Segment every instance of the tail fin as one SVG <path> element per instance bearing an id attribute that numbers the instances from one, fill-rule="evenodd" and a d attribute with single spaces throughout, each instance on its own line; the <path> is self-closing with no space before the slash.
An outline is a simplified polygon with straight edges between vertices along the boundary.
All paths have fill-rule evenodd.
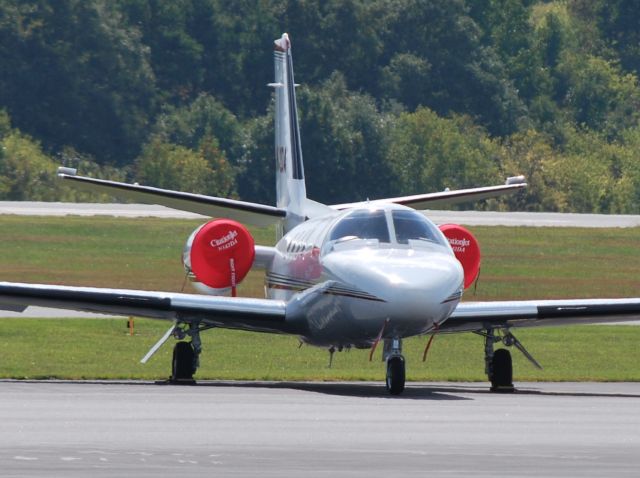
<path id="1" fill-rule="evenodd" d="M 287 210 L 287 220 L 284 226 L 286 232 L 305 220 L 306 189 L 298 120 L 291 50 L 291 41 L 285 32 L 281 38 L 274 41 L 275 83 L 271 84 L 275 89 L 276 104 L 275 113 L 275 145 L 276 169 L 277 207 Z"/>

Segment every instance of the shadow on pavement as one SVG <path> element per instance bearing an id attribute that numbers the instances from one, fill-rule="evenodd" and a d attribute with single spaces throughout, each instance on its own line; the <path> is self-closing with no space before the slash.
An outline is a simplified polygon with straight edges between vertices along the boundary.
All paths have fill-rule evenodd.
<path id="1" fill-rule="evenodd" d="M 474 400 L 468 395 L 490 395 L 489 384 L 481 383 L 408 383 L 403 393 L 398 396 L 389 396 L 383 382 L 292 382 L 205 380 L 182 384 L 174 384 L 167 381 L 104 380 L 31 380 L 0 379 L 0 383 L 51 384 L 67 385 L 135 386 L 206 387 L 226 387 L 270 389 L 287 389 L 338 396 L 381 398 L 396 400 Z M 584 388 L 577 390 L 563 389 L 563 383 L 539 385 L 531 383 L 517 385 L 514 393 L 506 394 L 514 397 L 532 395 L 543 396 L 640 398 L 640 393 L 627 393 L 612 391 L 598 391 L 597 387 L 611 387 L 616 385 L 611 383 L 580 384 Z M 593 385 L 594 391 L 587 390 L 588 385 Z"/>

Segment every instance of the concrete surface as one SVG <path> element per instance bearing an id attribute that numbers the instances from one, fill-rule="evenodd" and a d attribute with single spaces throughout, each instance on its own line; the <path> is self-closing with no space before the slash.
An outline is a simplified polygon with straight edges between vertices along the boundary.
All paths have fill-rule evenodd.
<path id="1" fill-rule="evenodd" d="M 488 394 L 486 384 L 411 384 L 401 397 L 388 397 L 381 383 L 277 383 L 209 382 L 194 386 L 168 386 L 131 382 L 28 382 L 0 381 L 0 474 L 4 477 L 78 477 L 135 476 L 139 477 L 192 476 L 265 476 L 269 477 L 326 476 L 373 477 L 406 476 L 488 477 L 505 476 L 637 477 L 640 464 L 640 383 L 579 384 L 519 384 L 517 394 Z"/>
<path id="2" fill-rule="evenodd" d="M 466 225 L 499 225 L 512 226 L 593 227 L 597 228 L 640 227 L 640 215 L 608 215 L 561 213 L 499 212 L 467 211 L 447 211 L 431 210 L 424 213 L 436 223 L 456 223 Z M 206 219 L 206 216 L 176 210 L 156 205 L 106 203 L 108 204 L 78 203 L 18 202 L 5 201 L 0 203 L 0 215 L 5 214 L 43 216 L 63 216 L 70 215 L 89 216 L 100 215 L 122 217 L 153 217 L 199 219 Z"/>

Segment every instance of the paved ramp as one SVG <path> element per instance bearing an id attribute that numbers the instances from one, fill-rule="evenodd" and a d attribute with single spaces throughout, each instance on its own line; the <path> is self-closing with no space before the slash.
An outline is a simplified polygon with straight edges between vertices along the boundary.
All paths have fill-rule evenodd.
<path id="1" fill-rule="evenodd" d="M 240 476 L 285 477 L 316 476 L 383 477 L 398 476 L 497 477 L 575 477 L 637 477 L 640 466 L 640 384 L 521 384 L 519 394 L 491 395 L 484 384 L 411 384 L 402 397 L 388 397 L 382 383 L 274 383 L 210 382 L 195 386 L 162 386 L 145 383 L 31 383 L 0 381 L 0 473 L 6 477 L 87 477 L 129 476 L 144 477 Z"/>

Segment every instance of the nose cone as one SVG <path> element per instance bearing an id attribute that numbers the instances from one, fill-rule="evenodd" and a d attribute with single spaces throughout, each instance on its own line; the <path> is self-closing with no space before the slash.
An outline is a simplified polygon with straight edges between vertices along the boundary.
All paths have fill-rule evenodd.
<path id="1" fill-rule="evenodd" d="M 424 250 L 408 249 L 365 249 L 335 252 L 325 256 L 324 267 L 342 282 L 351 284 L 385 301 L 384 312 L 389 317 L 395 317 L 405 322 L 416 321 L 423 325 L 427 323 L 432 324 L 434 320 L 442 320 L 451 310 L 458 300 L 449 300 L 461 287 L 464 275 L 460 263 L 449 253 L 436 248 Z"/>

